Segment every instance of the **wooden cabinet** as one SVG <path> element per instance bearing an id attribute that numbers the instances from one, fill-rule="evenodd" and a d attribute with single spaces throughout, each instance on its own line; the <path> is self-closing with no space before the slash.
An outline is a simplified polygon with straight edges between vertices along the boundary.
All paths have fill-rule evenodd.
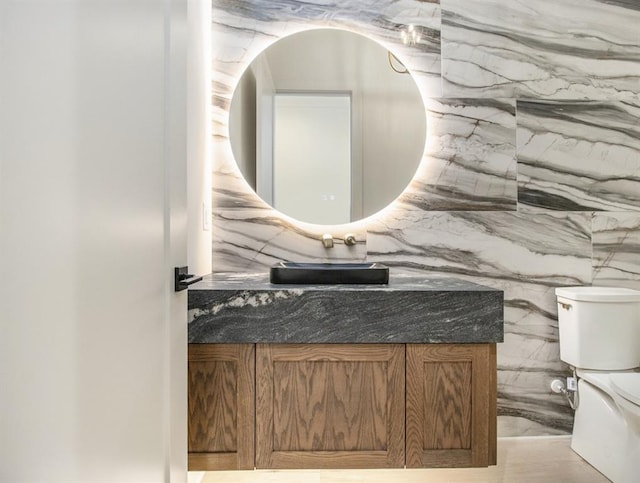
<path id="1" fill-rule="evenodd" d="M 393 344 L 297 345 L 273 345 L 259 344 L 257 348 L 256 463 L 257 468 L 364 468 L 404 466 L 404 430 L 405 352 L 404 345 Z"/>
<path id="2" fill-rule="evenodd" d="M 407 349 L 406 447 L 406 467 L 445 467 L 486 466 L 496 464 L 496 369 L 495 344 L 445 344 L 421 345 L 408 344 Z"/>
<path id="3" fill-rule="evenodd" d="M 189 470 L 269 468 L 340 468 L 488 466 L 496 463 L 496 344 L 217 344 L 190 344 L 189 349 Z"/>
<path id="4" fill-rule="evenodd" d="M 254 469 L 255 385 L 255 346 L 251 344 L 190 344 L 188 354 L 188 466 L 190 470 L 241 469 Z"/>

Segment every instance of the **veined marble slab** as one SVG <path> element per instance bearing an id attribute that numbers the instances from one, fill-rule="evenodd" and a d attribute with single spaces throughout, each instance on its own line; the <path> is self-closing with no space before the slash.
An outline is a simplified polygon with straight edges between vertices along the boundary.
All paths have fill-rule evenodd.
<path id="1" fill-rule="evenodd" d="M 552 379 L 569 375 L 559 356 L 555 286 L 588 285 L 591 280 L 591 213 L 427 212 L 417 213 L 403 212 L 388 217 L 369 227 L 368 238 L 369 251 L 367 261 L 377 261 L 395 268 L 426 276 L 448 275 L 504 290 L 505 301 L 505 341 L 498 346 L 498 407 L 500 436 L 560 434 L 570 432 L 573 416 L 563 399 L 550 394 L 549 384 Z"/>
<path id="2" fill-rule="evenodd" d="M 370 37 L 393 51 L 412 72 L 424 96 L 441 96 L 440 59 L 440 6 L 438 1 L 400 0 L 351 0 L 329 3 L 323 0 L 276 0 L 267 2 L 260 0 L 212 0 L 212 51 L 213 87 L 214 131 L 226 132 L 225 126 L 217 123 L 224 120 L 234 88 L 246 67 L 261 51 L 282 37 L 304 30 L 323 27 L 342 28 Z M 419 44 L 408 46 L 402 43 L 400 31 L 410 25 L 421 30 L 421 40 Z"/>
<path id="3" fill-rule="evenodd" d="M 593 285 L 618 286 L 640 290 L 640 213 L 595 213 L 593 219 Z"/>
<path id="4" fill-rule="evenodd" d="M 460 280 L 438 277 L 409 277 L 390 273 L 389 285 L 276 285 L 268 283 L 268 274 L 225 275 L 214 274 L 189 289 L 189 343 L 489 343 L 501 341 L 503 336 L 503 291 Z"/>
<path id="5" fill-rule="evenodd" d="M 340 2 L 285 0 L 264 1 L 260 0 L 212 0 L 212 25 L 211 42 L 213 82 L 212 102 L 215 137 L 228 135 L 227 120 L 232 93 L 244 70 L 259 53 L 282 37 L 313 28 L 342 28 L 369 37 L 391 50 L 411 71 L 424 97 L 441 96 L 440 55 L 440 6 L 438 0 L 347 0 Z M 411 26 L 420 32 L 421 38 L 419 43 L 412 45 L 402 44 L 401 31 Z"/>
<path id="6" fill-rule="evenodd" d="M 334 263 L 341 262 L 355 262 L 364 261 L 366 257 L 366 231 L 347 227 L 327 227 L 289 222 L 284 215 L 274 216 L 274 209 L 247 209 L 235 210 L 216 210 L 213 219 L 213 269 L 217 272 L 266 272 L 271 265 L 281 261 Z M 335 239 L 333 247 L 328 249 L 323 246 L 321 236 L 325 233 L 330 233 Z M 356 246 L 347 246 L 342 241 L 347 233 L 356 235 Z"/>
<path id="7" fill-rule="evenodd" d="M 618 102 L 531 102 L 517 101 L 518 191 L 519 206 L 529 209 L 575 211 L 640 211 L 640 106 Z"/>
<path id="8" fill-rule="evenodd" d="M 640 37 L 638 33 L 640 22 L 640 3 L 632 0 L 532 0 L 528 1 L 484 0 L 442 0 L 442 41 L 443 93 L 445 97 L 510 97 L 548 99 L 638 99 L 640 92 Z"/>
<path id="9" fill-rule="evenodd" d="M 573 413 L 562 396 L 550 393 L 549 384 L 555 378 L 564 379 L 568 374 L 568 368 L 560 359 L 555 288 L 524 283 L 507 283 L 505 294 L 505 342 L 498 346 L 498 417 L 505 420 L 500 423 L 500 436 L 509 436 L 559 434 L 571 433 Z"/>
<path id="10" fill-rule="evenodd" d="M 590 223 L 590 213 L 544 213 L 532 214 L 509 212 L 414 212 L 399 209 L 368 227 L 368 261 L 379 261 L 391 267 L 395 266 L 449 274 L 518 281 L 548 285 L 579 284 L 590 281 L 591 271 L 590 255 L 591 251 Z"/>
<path id="11" fill-rule="evenodd" d="M 515 100 L 467 99 L 428 99 L 426 103 L 427 109 L 428 137 L 425 157 L 412 183 L 402 196 L 401 201 L 413 207 L 424 210 L 515 210 L 517 205 L 516 161 L 515 156 Z"/>

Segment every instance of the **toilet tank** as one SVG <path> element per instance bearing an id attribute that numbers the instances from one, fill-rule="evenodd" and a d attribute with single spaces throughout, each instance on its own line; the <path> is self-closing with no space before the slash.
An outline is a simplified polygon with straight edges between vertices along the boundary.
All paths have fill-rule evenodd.
<path id="1" fill-rule="evenodd" d="M 560 354 L 561 360 L 577 368 L 600 370 L 620 370 L 640 367 L 640 291 L 625 288 L 585 286 L 587 287 L 562 287 L 555 290 L 558 303 L 558 315 Z"/>

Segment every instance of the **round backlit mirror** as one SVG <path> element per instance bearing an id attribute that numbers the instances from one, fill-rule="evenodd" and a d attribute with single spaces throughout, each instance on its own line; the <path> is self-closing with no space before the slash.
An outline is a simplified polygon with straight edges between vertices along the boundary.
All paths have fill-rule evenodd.
<path id="1" fill-rule="evenodd" d="M 234 157 L 245 179 L 258 195 L 276 209 L 298 220 L 318 224 L 340 224 L 358 220 L 380 211 L 399 196 L 413 177 L 422 158 L 426 140 L 426 111 L 416 83 L 399 60 L 378 43 L 355 33 L 334 29 L 317 29 L 294 34 L 272 44 L 249 65 L 239 82 L 232 98 L 229 121 L 230 140 Z"/>

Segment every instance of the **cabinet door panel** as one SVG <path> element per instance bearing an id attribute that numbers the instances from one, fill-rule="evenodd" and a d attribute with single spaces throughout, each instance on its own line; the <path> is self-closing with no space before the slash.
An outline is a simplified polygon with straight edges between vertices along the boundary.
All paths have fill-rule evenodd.
<path id="1" fill-rule="evenodd" d="M 495 344 L 480 344 L 452 345 L 448 344 L 420 345 L 409 344 L 407 348 L 406 455 L 408 467 L 486 466 L 495 463 L 495 427 L 496 421 L 495 400 L 496 396 L 495 377 Z"/>
<path id="2" fill-rule="evenodd" d="M 472 366 L 471 362 L 424 362 L 422 374 L 424 378 L 423 397 L 425 402 L 424 407 L 424 419 L 426 428 L 432 428 L 432 431 L 424 431 L 424 448 L 443 449 L 471 449 L 471 406 L 472 402 L 471 385 L 471 376 Z"/>
<path id="3" fill-rule="evenodd" d="M 255 346 L 251 344 L 189 344 L 188 379 L 189 388 L 188 401 L 189 414 L 188 428 L 189 470 L 244 469 L 254 468 Z"/>
<path id="4" fill-rule="evenodd" d="M 189 369 L 189 406 L 191 417 L 189 421 L 189 451 L 197 453 L 218 453 L 233 452 L 237 447 L 237 363 L 229 361 L 190 361 L 188 365 Z M 221 428 L 212 432 L 211 428 Z"/>
<path id="5" fill-rule="evenodd" d="M 274 451 L 304 451 L 308 449 L 322 451 L 386 450 L 387 430 L 386 426 L 387 416 L 386 412 L 387 390 L 386 377 L 388 366 L 386 362 L 342 361 L 298 361 L 294 362 L 278 361 L 273 363 L 274 391 L 282 396 L 274 401 Z"/>
<path id="6" fill-rule="evenodd" d="M 402 467 L 404 463 L 404 345 L 380 345 L 257 345 L 257 435 L 256 466 L 263 468 L 289 468 Z"/>

